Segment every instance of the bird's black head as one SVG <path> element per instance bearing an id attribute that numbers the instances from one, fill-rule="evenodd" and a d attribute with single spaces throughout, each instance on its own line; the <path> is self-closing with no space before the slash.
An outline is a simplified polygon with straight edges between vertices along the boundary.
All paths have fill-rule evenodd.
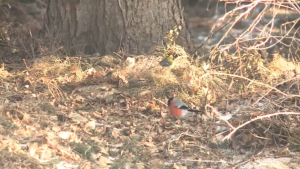
<path id="1" fill-rule="evenodd" d="M 172 97 L 168 99 L 168 106 L 170 106 L 171 102 L 174 98 Z"/>

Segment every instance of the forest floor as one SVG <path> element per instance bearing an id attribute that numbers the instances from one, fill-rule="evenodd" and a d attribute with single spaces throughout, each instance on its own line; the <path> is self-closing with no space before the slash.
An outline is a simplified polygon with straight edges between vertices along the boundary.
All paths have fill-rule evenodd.
<path id="1" fill-rule="evenodd" d="M 179 46 L 175 45 L 168 49 L 181 56 L 175 60 L 173 68 L 161 67 L 158 63 L 163 59 L 159 53 L 150 56 L 114 55 L 101 56 L 97 54 L 68 57 L 57 48 L 54 52 L 42 39 L 34 38 L 23 27 L 15 27 L 16 23 L 22 25 L 19 19 L 25 15 L 14 11 L 14 22 L 3 21 L 1 27 L 2 42 L 0 46 L 1 56 L 0 79 L 0 156 L 0 167 L 5 168 L 122 168 L 128 169 L 135 168 L 173 168 L 177 169 L 198 168 L 299 168 L 300 133 L 299 128 L 299 80 L 300 68 L 298 63 L 290 61 L 278 53 L 272 60 L 266 60 L 257 52 L 245 52 L 241 58 L 233 54 L 223 54 L 213 53 L 209 61 L 204 57 L 191 57 Z M 170 115 L 167 105 L 167 96 L 175 96 L 193 108 L 201 111 L 183 122 Z M 36 9 L 30 4 L 10 3 L 11 9 L 33 10 L 38 14 L 25 16 L 35 24 L 26 24 L 33 30 L 43 23 L 40 15 L 46 10 L 43 1 L 35 1 Z M 19 39 L 22 45 L 18 46 L 12 41 Z M 3 3 L 0 11 L 5 12 L 6 7 Z M 39 54 L 35 53 L 35 47 L 39 49 Z M 159 47 L 157 51 L 165 51 Z M 34 46 L 30 43 L 34 39 Z M 223 59 L 222 63 L 217 59 Z"/>

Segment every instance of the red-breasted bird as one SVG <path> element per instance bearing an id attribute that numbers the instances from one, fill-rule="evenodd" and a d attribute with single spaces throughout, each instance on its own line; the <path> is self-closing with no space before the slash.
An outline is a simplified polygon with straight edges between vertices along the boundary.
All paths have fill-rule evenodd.
<path id="1" fill-rule="evenodd" d="M 184 120 L 188 118 L 192 113 L 196 113 L 200 112 L 199 110 L 195 110 L 188 107 L 185 103 L 181 101 L 176 98 L 175 98 L 172 97 L 168 99 L 168 104 L 170 111 L 171 114 L 175 117 L 181 120 Z"/>

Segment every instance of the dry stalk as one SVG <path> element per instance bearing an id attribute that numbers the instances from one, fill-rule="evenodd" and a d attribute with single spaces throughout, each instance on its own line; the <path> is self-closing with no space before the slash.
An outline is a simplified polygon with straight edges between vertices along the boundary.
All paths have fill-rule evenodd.
<path id="1" fill-rule="evenodd" d="M 235 127 L 230 124 L 225 118 L 221 118 L 223 117 L 218 113 L 216 109 L 215 109 L 211 106 L 207 104 L 205 107 L 209 107 L 215 115 L 216 115 L 222 120 L 229 126 L 231 127 L 229 128 L 235 129 Z"/>
<path id="2" fill-rule="evenodd" d="M 223 17 L 218 20 L 226 20 L 224 19 L 228 16 L 231 16 L 231 14 L 235 14 L 238 11 L 243 9 L 247 9 L 246 11 L 242 13 L 238 16 L 236 18 L 232 25 L 229 28 L 219 42 L 216 44 L 214 49 L 213 50 L 213 51 L 218 50 L 218 48 L 223 40 L 227 37 L 230 32 L 233 29 L 234 25 L 244 17 L 250 13 L 250 11 L 254 9 L 262 0 L 257 0 L 259 1 L 255 1 L 247 5 L 244 5 L 240 7 L 236 8 L 233 10 L 225 14 L 224 17 Z M 240 38 L 241 40 L 242 34 L 235 42 L 235 43 L 229 45 L 227 48 L 223 49 L 224 50 L 228 49 L 232 46 L 239 42 Z"/>
<path id="3" fill-rule="evenodd" d="M 288 79 L 279 83 L 273 86 L 278 86 L 291 81 L 299 80 L 300 77 L 296 77 L 294 78 Z M 269 94 L 273 89 L 271 88 L 262 96 L 254 103 L 253 104 L 253 105 L 257 104 L 260 100 Z M 290 97 L 294 97 L 292 96 L 296 97 L 300 97 L 299 95 L 293 95 Z M 298 84 L 297 88 L 299 86 Z M 290 96 L 289 94 L 288 96 Z"/>
<path id="4" fill-rule="evenodd" d="M 219 21 L 223 21 L 227 18 L 234 18 L 234 21 L 224 34 L 224 35 L 220 40 L 214 47 L 212 54 L 214 51 L 218 51 L 220 46 L 223 46 L 221 51 L 227 51 L 234 46 L 237 51 L 240 58 L 240 44 L 244 43 L 249 44 L 254 44 L 247 47 L 244 44 L 243 47 L 247 50 L 265 50 L 273 47 L 278 44 L 280 44 L 286 47 L 293 47 L 293 42 L 300 42 L 300 41 L 297 37 L 299 28 L 295 29 L 296 25 L 300 19 L 296 19 L 292 21 L 288 21 L 281 25 L 280 32 L 281 36 L 277 37 L 273 33 L 277 31 L 274 28 L 276 16 L 277 18 L 280 13 L 280 9 L 284 9 L 291 13 L 300 14 L 299 2 L 294 0 L 287 1 L 259 0 L 249 1 L 251 0 L 229 1 L 221 0 L 221 2 L 225 2 L 229 4 L 239 4 L 243 2 L 248 2 L 248 4 L 242 5 L 237 7 L 231 11 L 227 12 Z M 262 3 L 266 6 L 260 11 L 252 22 L 250 26 L 237 37 L 234 37 L 235 41 L 232 43 L 225 45 L 220 45 L 224 40 L 227 36 L 232 36 L 230 32 L 233 31 L 233 27 L 240 21 L 248 16 L 254 9 L 257 5 Z M 265 17 L 270 14 L 272 15 L 269 22 L 265 24 L 262 28 L 260 28 L 262 20 Z M 283 40 L 286 39 L 292 40 L 287 45 Z M 267 42 L 271 42 L 274 41 L 274 43 L 267 45 L 266 46 Z M 217 25 L 216 23 L 213 29 L 214 30 Z M 242 65 L 240 62 L 240 68 Z M 242 75 L 242 72 L 239 73 Z M 257 32 L 255 35 L 255 31 Z M 254 38 L 247 38 L 252 37 Z"/>
<path id="5" fill-rule="evenodd" d="M 235 128 L 226 136 L 222 139 L 223 141 L 227 139 L 230 139 L 235 132 L 239 129 L 247 125 L 247 124 L 251 124 L 250 123 L 255 121 L 258 120 L 265 118 L 266 118 L 279 115 L 300 115 L 300 113 L 294 112 L 276 112 L 278 113 L 269 114 L 261 116 L 259 116 L 244 123 Z"/>
<path id="6" fill-rule="evenodd" d="M 238 0 L 240 1 L 234 0 L 220 0 L 220 2 L 225 2 L 229 4 L 235 4 L 243 2 L 253 2 L 253 0 Z M 289 1 L 285 1 L 280 3 L 283 4 L 289 4 L 294 3 L 297 4 L 295 5 L 300 4 L 300 2 L 293 0 Z M 274 0 L 261 0 L 260 3 L 266 3 L 271 2 Z"/>
<path id="7" fill-rule="evenodd" d="M 249 78 L 237 75 L 222 73 L 214 72 L 212 72 L 208 74 L 213 75 L 228 76 L 238 78 L 250 81 L 252 83 L 254 83 L 268 88 L 274 90 L 279 93 L 285 96 L 290 97 L 300 97 L 300 95 L 293 95 L 284 93 L 276 88 L 267 84 L 253 80 L 249 79 Z"/>
<path id="8" fill-rule="evenodd" d="M 55 84 L 51 83 L 46 84 L 48 85 L 48 88 L 50 92 L 54 98 L 62 98 L 63 100 L 64 96 L 60 88 L 60 87 Z"/>

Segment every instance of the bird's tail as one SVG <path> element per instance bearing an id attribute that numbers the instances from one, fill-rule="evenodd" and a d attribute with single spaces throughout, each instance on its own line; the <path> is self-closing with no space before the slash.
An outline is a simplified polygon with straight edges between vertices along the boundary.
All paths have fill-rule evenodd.
<path id="1" fill-rule="evenodd" d="M 188 111 L 197 113 L 202 112 L 200 110 L 190 109 Z"/>

